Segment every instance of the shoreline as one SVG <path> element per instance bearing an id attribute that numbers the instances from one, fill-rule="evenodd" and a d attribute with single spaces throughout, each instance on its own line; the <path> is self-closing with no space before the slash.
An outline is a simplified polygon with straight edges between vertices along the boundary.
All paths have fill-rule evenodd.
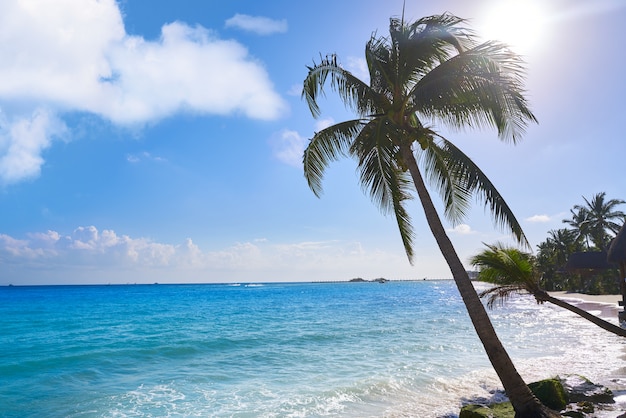
<path id="1" fill-rule="evenodd" d="M 563 291 L 553 291 L 548 293 L 552 296 L 572 304 L 588 312 L 605 319 L 612 319 L 618 322 L 618 312 L 623 308 L 618 304 L 622 299 L 622 295 L 617 294 L 611 295 L 593 295 Z"/>

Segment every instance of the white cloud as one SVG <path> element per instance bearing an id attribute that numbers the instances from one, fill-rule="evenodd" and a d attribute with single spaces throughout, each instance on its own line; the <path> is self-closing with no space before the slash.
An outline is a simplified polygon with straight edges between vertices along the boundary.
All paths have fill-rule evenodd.
<path id="1" fill-rule="evenodd" d="M 463 235 L 467 235 L 476 233 L 473 231 L 469 225 L 465 224 L 461 224 L 456 226 L 452 229 L 450 229 L 447 231 Z"/>
<path id="2" fill-rule="evenodd" d="M 142 161 L 151 161 L 159 163 L 163 162 L 167 162 L 167 159 L 163 158 L 164 157 L 155 156 L 148 152 L 146 151 L 136 154 L 131 154 L 127 155 L 126 160 L 131 163 L 138 163 Z"/>
<path id="3" fill-rule="evenodd" d="M 548 215 L 543 214 L 539 215 L 535 215 L 527 218 L 525 220 L 532 223 L 546 223 L 551 221 L 552 220 L 550 216 Z"/>
<path id="4" fill-rule="evenodd" d="M 300 84 L 295 84 L 291 86 L 287 92 L 287 94 L 291 96 L 300 97 L 302 93 L 302 85 Z"/>
<path id="5" fill-rule="evenodd" d="M 276 33 L 285 33 L 288 29 L 287 20 L 274 20 L 269 18 L 257 16 L 252 16 L 244 14 L 235 14 L 234 16 L 226 21 L 225 26 L 228 27 L 238 28 L 246 31 L 253 32 L 260 35 L 268 35 Z"/>
<path id="6" fill-rule="evenodd" d="M 82 226 L 67 234 L 51 231 L 30 234 L 24 239 L 17 239 L 5 234 L 0 234 L 0 256 L 7 273 L 0 278 L 0 285 L 13 284 L 132 282 L 151 283 L 155 281 L 182 282 L 205 282 L 297 280 L 347 280 L 354 277 L 380 277 L 388 274 L 397 274 L 393 278 L 411 278 L 411 268 L 403 253 L 393 254 L 378 249 L 364 248 L 359 242 L 327 241 L 281 243 L 277 244 L 265 239 L 236 243 L 228 247 L 209 251 L 203 250 L 189 238 L 179 245 L 161 243 L 145 237 L 134 238 L 127 235 L 120 235 L 112 230 L 100 230 L 94 226 Z M 394 271 L 390 273 L 390 266 L 394 266 Z"/>
<path id="7" fill-rule="evenodd" d="M 335 123 L 334 119 L 329 117 L 330 118 L 325 118 L 317 120 L 315 126 L 315 130 L 318 131 L 322 130 L 334 124 Z"/>
<path id="8" fill-rule="evenodd" d="M 302 162 L 303 154 L 307 141 L 306 139 L 302 137 L 295 131 L 287 130 L 283 130 L 283 131 L 275 135 L 270 142 L 274 150 L 275 156 L 282 162 L 289 165 L 300 168 L 302 167 Z"/>
<path id="9" fill-rule="evenodd" d="M 65 138 L 68 133 L 67 128 L 64 123 L 47 111 L 36 108 L 30 117 L 20 117 L 13 120 L 0 119 L 0 184 L 10 184 L 25 179 L 37 177 L 44 162 L 42 152 L 50 146 L 54 138 Z"/>
<path id="10" fill-rule="evenodd" d="M 366 60 L 364 58 L 349 56 L 345 65 L 345 68 L 362 81 L 369 83 L 370 78 Z"/>
<path id="11" fill-rule="evenodd" d="M 286 103 L 275 91 L 264 67 L 250 56 L 246 48 L 236 41 L 219 39 L 213 32 L 200 26 L 192 27 L 180 22 L 163 25 L 159 40 L 150 40 L 126 34 L 118 4 L 113 0 L 60 0 L 53 2 L 37 0 L 9 0 L 0 3 L 0 110 L 4 116 L 0 122 L 0 181 L 10 183 L 37 176 L 43 163 L 42 151 L 50 146 L 54 137 L 62 134 L 66 129 L 58 116 L 66 112 L 85 112 L 97 115 L 119 125 L 136 126 L 185 111 L 201 114 L 227 115 L 240 114 L 246 117 L 265 120 L 278 118 L 285 112 Z"/>
<path id="12" fill-rule="evenodd" d="M 286 129 L 276 134 L 270 139 L 270 143 L 273 149 L 275 157 L 282 162 L 297 168 L 302 168 L 302 160 L 304 151 L 310 138 L 305 138 L 295 131 Z M 334 124 L 334 119 L 330 118 L 316 120 L 315 130 L 319 131 L 328 127 Z"/>

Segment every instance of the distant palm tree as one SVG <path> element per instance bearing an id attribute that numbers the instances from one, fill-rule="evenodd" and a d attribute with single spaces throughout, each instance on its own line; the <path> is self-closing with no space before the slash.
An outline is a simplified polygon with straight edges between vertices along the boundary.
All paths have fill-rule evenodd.
<path id="1" fill-rule="evenodd" d="M 357 118 L 336 124 L 315 133 L 304 153 L 304 172 L 309 186 L 317 196 L 321 196 L 324 171 L 329 164 L 345 155 L 357 159 L 361 184 L 382 211 L 394 213 L 407 256 L 412 260 L 413 229 L 404 204 L 413 196 L 410 188 L 415 187 L 430 228 L 450 269 L 480 340 L 512 403 L 518 417 L 554 417 L 558 415 L 541 404 L 528 389 L 501 343 L 459 257 L 446 233 L 426 186 L 425 179 L 442 195 L 446 216 L 455 223 L 462 219 L 475 195 L 488 206 L 498 224 L 509 229 L 519 242 L 528 244 L 523 232 L 507 204 L 491 182 L 469 157 L 445 138 L 434 131 L 430 124 L 436 121 L 457 129 L 467 126 L 495 126 L 501 139 L 517 141 L 528 123 L 536 121 L 525 100 L 522 87 L 523 67 L 520 59 L 502 44 L 494 42 L 477 44 L 473 35 L 461 26 L 465 21 L 448 13 L 420 19 L 411 24 L 396 18 L 391 18 L 389 38 L 373 36 L 366 45 L 365 55 L 369 72 L 369 85 L 340 66 L 335 55 L 327 56 L 309 68 L 302 92 L 314 117 L 320 116 L 318 100 L 327 81 L 348 107 L 355 111 Z"/>
<path id="2" fill-rule="evenodd" d="M 535 266 L 535 259 L 529 254 L 512 247 L 507 247 L 499 243 L 494 245 L 486 245 L 487 249 L 472 257 L 470 261 L 473 266 L 479 268 L 478 280 L 494 284 L 496 285 L 480 293 L 480 297 L 488 296 L 488 306 L 492 308 L 495 303 L 507 300 L 512 294 L 527 293 L 533 295 L 538 303 L 548 302 L 568 310 L 588 320 L 603 329 L 619 336 L 626 337 L 626 330 L 562 300 L 552 296 L 540 287 L 539 274 Z"/>
<path id="3" fill-rule="evenodd" d="M 562 229 L 548 231 L 549 236 L 545 242 L 543 250 L 550 250 L 554 255 L 554 261 L 557 266 L 561 267 L 565 265 L 570 255 L 575 252 L 579 252 L 584 250 L 582 241 L 579 238 L 579 232 L 575 230 Z"/>
<path id="4" fill-rule="evenodd" d="M 579 206 L 575 206 L 575 209 L 569 209 L 572 216 L 571 219 L 565 219 L 561 222 L 568 224 L 576 234 L 577 241 L 578 240 L 585 243 L 587 248 L 590 248 L 589 241 L 589 213 L 587 209 Z"/>
<path id="5" fill-rule="evenodd" d="M 571 221 L 563 220 L 576 228 L 580 234 L 590 238 L 593 243 L 598 250 L 603 251 L 607 250 L 609 244 L 611 239 L 620 229 L 626 219 L 626 215 L 622 211 L 616 210 L 616 206 L 626 203 L 626 201 L 619 199 L 615 199 L 605 200 L 606 194 L 604 191 L 596 194 L 589 200 L 583 196 L 586 205 L 575 205 L 571 213 L 575 215 Z"/>
<path id="6" fill-rule="evenodd" d="M 564 286 L 570 288 L 578 286 L 575 282 L 580 276 L 562 271 L 570 255 L 575 252 L 579 252 L 584 250 L 583 242 L 579 238 L 579 234 L 576 230 L 570 229 L 549 230 L 549 237 L 543 242 L 537 245 L 538 248 L 536 260 L 538 269 L 543 272 L 541 279 L 542 283 L 550 290 L 562 290 Z"/>

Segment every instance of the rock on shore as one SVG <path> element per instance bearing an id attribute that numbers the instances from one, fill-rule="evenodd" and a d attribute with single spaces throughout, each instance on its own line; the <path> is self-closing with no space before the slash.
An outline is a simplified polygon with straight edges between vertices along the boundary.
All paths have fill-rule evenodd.
<path id="1" fill-rule="evenodd" d="M 583 376 L 571 375 L 563 378 L 557 377 L 529 384 L 529 387 L 543 404 L 561 413 L 564 417 L 587 418 L 593 417 L 596 411 L 602 410 L 609 411 L 615 409 L 611 406 L 615 403 L 612 391 L 603 386 L 595 384 Z M 472 404 L 463 406 L 458 418 L 514 418 L 514 410 L 509 402 L 486 405 Z M 626 418 L 626 414 L 616 416 Z"/>

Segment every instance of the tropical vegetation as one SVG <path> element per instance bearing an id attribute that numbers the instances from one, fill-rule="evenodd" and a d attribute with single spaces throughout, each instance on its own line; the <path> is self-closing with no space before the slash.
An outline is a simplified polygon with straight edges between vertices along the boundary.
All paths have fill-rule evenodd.
<path id="1" fill-rule="evenodd" d="M 498 225 L 510 231 L 517 241 L 527 245 L 527 240 L 513 213 L 491 181 L 468 156 L 434 129 L 435 123 L 458 129 L 464 127 L 496 127 L 500 139 L 516 143 L 527 125 L 536 122 L 524 96 L 523 84 L 524 68 L 519 57 L 499 42 L 479 43 L 473 33 L 464 27 L 465 20 L 449 14 L 441 14 L 410 22 L 391 17 L 388 38 L 373 34 L 364 49 L 370 80 L 364 82 L 342 66 L 335 55 L 326 56 L 309 68 L 301 93 L 314 117 L 320 117 L 319 99 L 327 82 L 357 117 L 316 132 L 303 153 L 304 174 L 310 188 L 319 197 L 322 192 L 322 181 L 326 167 L 341 157 L 351 157 L 356 160 L 362 186 L 383 212 L 394 214 L 409 261 L 413 256 L 413 230 L 406 203 L 417 194 L 430 229 L 449 267 L 480 340 L 512 403 L 518 417 L 550 417 L 559 415 L 542 405 L 527 387 L 500 341 L 459 257 L 446 233 L 426 183 L 442 196 L 445 216 L 454 223 L 462 219 L 474 197 L 486 204 Z"/>
<path id="2" fill-rule="evenodd" d="M 521 294 L 528 293 L 535 297 L 537 303 L 549 302 L 572 312 L 584 318 L 605 330 L 626 338 L 626 330 L 584 310 L 552 296 L 541 287 L 540 282 L 541 273 L 537 270 L 537 265 L 535 257 L 516 248 L 497 243 L 492 245 L 486 245 L 486 249 L 471 258 L 470 263 L 480 270 L 476 279 L 495 285 L 483 291 L 478 296 L 486 297 L 488 306 L 492 307 L 495 303 L 505 301 L 513 294 Z"/>
<path id="3" fill-rule="evenodd" d="M 619 275 L 617 267 L 591 271 L 566 271 L 564 267 L 572 254 L 583 252 L 606 252 L 612 240 L 619 231 L 626 219 L 626 215 L 618 207 L 626 202 L 620 199 L 607 199 L 605 191 L 594 195 L 589 199 L 583 197 L 584 204 L 574 206 L 570 211 L 571 217 L 562 221 L 570 227 L 549 231 L 549 237 L 537 246 L 536 267 L 540 274 L 542 287 L 549 291 L 558 290 L 564 290 L 595 294 L 620 294 Z"/>

